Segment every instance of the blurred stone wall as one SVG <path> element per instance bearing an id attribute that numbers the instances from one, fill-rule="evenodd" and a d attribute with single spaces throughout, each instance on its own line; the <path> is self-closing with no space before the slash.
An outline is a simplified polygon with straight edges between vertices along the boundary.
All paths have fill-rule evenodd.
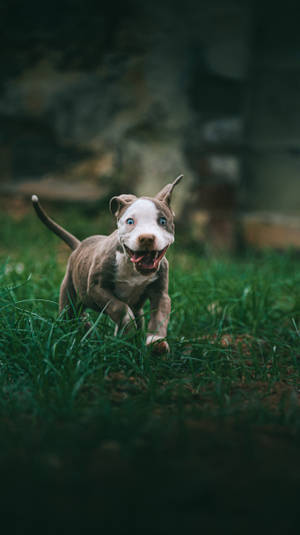
<path id="1" fill-rule="evenodd" d="M 275 3 L 270 10 L 265 4 L 256 7 L 254 35 L 249 82 L 247 90 L 246 123 L 245 141 L 248 151 L 246 158 L 243 202 L 246 209 L 281 213 L 293 216 L 300 215 L 300 36 L 299 27 L 300 13 L 296 8 L 296 3 L 287 2 L 284 6 Z"/>
<path id="2" fill-rule="evenodd" d="M 0 76 L 0 191 L 27 196 L 34 190 L 49 198 L 93 200 L 121 191 L 152 194 L 182 172 L 185 176 L 176 199 L 175 210 L 182 213 L 196 240 L 208 240 L 218 248 L 232 249 L 236 247 L 241 213 L 250 213 L 252 218 L 266 212 L 269 218 L 277 213 L 293 217 L 293 226 L 300 207 L 299 120 L 298 89 L 300 46 L 297 18 L 287 2 L 284 8 L 273 5 L 271 10 L 268 1 L 234 0 L 169 0 L 144 3 L 135 0 L 102 4 L 95 0 L 66 0 L 46 2 L 12 0 L 1 5 L 0 28 L 2 58 Z M 245 215 L 243 235 L 253 241 L 253 225 L 249 234 Z"/>
<path id="3" fill-rule="evenodd" d="M 11 35 L 6 31 L 6 72 L 2 73 L 0 100 L 1 135 L 0 140 L 0 180 L 13 188 L 19 182 L 46 179 L 50 185 L 60 180 L 91 181 L 100 184 L 120 182 L 120 187 L 140 192 L 153 193 L 165 183 L 189 168 L 184 152 L 184 139 L 191 114 L 185 84 L 187 65 L 186 45 L 179 37 L 184 27 L 169 8 L 140 6 L 138 2 L 125 3 L 121 9 L 110 6 L 104 7 L 97 2 L 69 3 L 70 10 L 56 10 L 57 5 L 36 5 L 31 10 L 16 1 L 16 10 L 12 16 L 12 5 L 6 13 L 6 28 L 15 28 Z"/>
<path id="4" fill-rule="evenodd" d="M 30 189 L 33 180 L 42 180 L 50 189 L 58 188 L 59 181 L 92 182 L 100 187 L 107 185 L 152 195 L 166 182 L 183 172 L 185 177 L 180 196 L 181 205 L 188 197 L 188 192 L 203 181 L 237 182 L 240 178 L 237 150 L 241 134 L 241 100 L 247 60 L 247 2 L 213 0 L 201 2 L 189 0 L 185 4 L 175 1 L 142 4 L 138 1 L 126 2 L 121 7 L 103 6 L 96 2 L 61 2 L 42 5 L 13 1 L 3 13 L 1 22 L 6 54 L 0 89 L 0 178 L 7 190 L 17 187 L 23 191 Z"/>
<path id="5" fill-rule="evenodd" d="M 249 81 L 247 85 L 245 115 L 245 144 L 242 188 L 240 192 L 240 203 L 244 214 L 243 221 L 246 241 L 254 245 L 276 247 L 282 248 L 291 246 L 300 247 L 300 38 L 299 27 L 300 13 L 296 2 L 288 1 L 283 4 L 275 3 L 270 6 L 267 2 L 257 3 L 255 9 L 249 73 Z"/>

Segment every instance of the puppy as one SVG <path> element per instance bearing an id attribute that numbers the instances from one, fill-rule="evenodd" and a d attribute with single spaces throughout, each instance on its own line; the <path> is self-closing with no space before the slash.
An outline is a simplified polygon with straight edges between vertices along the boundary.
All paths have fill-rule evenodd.
<path id="1" fill-rule="evenodd" d="M 73 316 L 78 308 L 83 311 L 87 308 L 105 312 L 116 323 L 115 333 L 126 332 L 131 328 L 143 328 L 143 306 L 148 298 L 150 302 L 150 320 L 147 328 L 146 345 L 152 345 L 154 352 L 163 353 L 170 351 L 166 338 L 171 305 L 168 289 L 168 262 L 165 256 L 167 249 L 174 241 L 174 214 L 170 205 L 173 190 L 184 175 L 180 175 L 174 182 L 165 186 L 154 198 L 146 197 L 137 198 L 133 195 L 125 194 L 111 198 L 110 209 L 117 221 L 117 230 L 108 236 L 96 235 L 80 241 L 52 220 L 42 208 L 36 195 L 31 196 L 35 211 L 44 224 L 68 244 L 73 251 L 69 259 L 66 271 L 60 290 L 59 310 L 67 309 L 69 317 Z"/>

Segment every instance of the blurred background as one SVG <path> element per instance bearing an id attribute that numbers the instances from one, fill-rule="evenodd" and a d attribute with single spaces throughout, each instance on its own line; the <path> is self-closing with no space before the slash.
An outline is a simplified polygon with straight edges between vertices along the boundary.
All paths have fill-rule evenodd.
<path id="1" fill-rule="evenodd" d="M 193 243 L 206 244 L 214 251 L 233 252 L 248 247 L 300 248 L 300 43 L 299 18 L 292 2 L 278 3 L 245 0 L 125 1 L 121 4 L 91 0 L 67 0 L 39 2 L 11 0 L 0 5 L 1 65 L 0 86 L 0 206 L 22 214 L 31 210 L 29 199 L 36 192 L 45 202 L 62 205 L 78 203 L 88 214 L 107 209 L 107 198 L 117 193 L 155 194 L 163 185 L 183 173 L 185 178 L 175 195 L 175 209 L 179 226 Z"/>

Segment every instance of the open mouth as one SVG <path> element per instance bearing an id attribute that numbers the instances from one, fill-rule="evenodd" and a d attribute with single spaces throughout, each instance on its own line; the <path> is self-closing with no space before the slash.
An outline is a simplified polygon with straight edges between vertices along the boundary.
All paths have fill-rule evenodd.
<path id="1" fill-rule="evenodd" d="M 157 270 L 159 263 L 165 254 L 168 248 L 168 246 L 161 250 L 145 251 L 140 250 L 134 251 L 129 248 L 125 245 L 126 251 L 130 258 L 131 262 L 133 262 L 137 270 L 143 273 L 143 274 L 152 272 Z"/>

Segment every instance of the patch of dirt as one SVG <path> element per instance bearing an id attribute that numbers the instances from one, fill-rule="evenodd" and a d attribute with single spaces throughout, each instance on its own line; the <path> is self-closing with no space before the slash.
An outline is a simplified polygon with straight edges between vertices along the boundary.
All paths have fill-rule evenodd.
<path id="1" fill-rule="evenodd" d="M 120 371 L 121 372 L 111 372 L 105 376 L 106 387 L 111 400 L 116 403 L 120 403 L 129 398 L 129 396 L 135 396 L 147 390 L 147 385 L 145 380 L 140 377 L 132 375 L 128 377 L 124 372 Z"/>
<path id="2" fill-rule="evenodd" d="M 219 407 L 220 403 L 230 403 L 232 407 L 246 408 L 254 404 L 259 403 L 272 412 L 293 410 L 300 407 L 300 389 L 284 381 L 271 382 L 258 380 L 248 382 L 244 379 L 239 382 L 235 382 L 228 386 L 217 396 L 216 391 L 216 384 L 212 382 L 202 385 L 203 375 L 199 374 L 194 376 L 176 379 L 164 380 L 159 381 L 158 389 L 156 393 L 158 406 L 155 414 L 162 416 L 167 412 L 178 409 L 178 402 L 183 404 L 186 410 L 198 408 L 199 409 Z M 146 392 L 149 388 L 146 381 L 140 377 L 132 375 L 128 377 L 123 371 L 109 373 L 105 378 L 106 390 L 111 400 L 117 404 L 119 404 L 133 396 L 139 395 Z"/>
<path id="3" fill-rule="evenodd" d="M 232 348 L 234 351 L 239 352 L 246 356 L 250 356 L 254 346 L 266 344 L 264 340 L 256 338 L 248 334 L 233 335 L 231 334 L 224 334 L 220 337 L 216 334 L 212 335 L 205 335 L 199 339 L 202 340 L 206 340 L 212 344 L 220 345 L 223 348 Z"/>
<path id="4" fill-rule="evenodd" d="M 198 344 L 202 342 L 207 342 L 218 347 L 230 349 L 235 352 L 246 356 L 250 356 L 254 348 L 260 348 L 266 344 L 264 340 L 256 338 L 246 333 L 247 334 L 234 335 L 229 333 L 219 336 L 218 334 L 214 334 L 204 335 L 198 338 L 188 341 L 182 340 L 182 353 L 184 356 L 188 356 L 192 353 L 193 349 L 193 344 Z"/>

